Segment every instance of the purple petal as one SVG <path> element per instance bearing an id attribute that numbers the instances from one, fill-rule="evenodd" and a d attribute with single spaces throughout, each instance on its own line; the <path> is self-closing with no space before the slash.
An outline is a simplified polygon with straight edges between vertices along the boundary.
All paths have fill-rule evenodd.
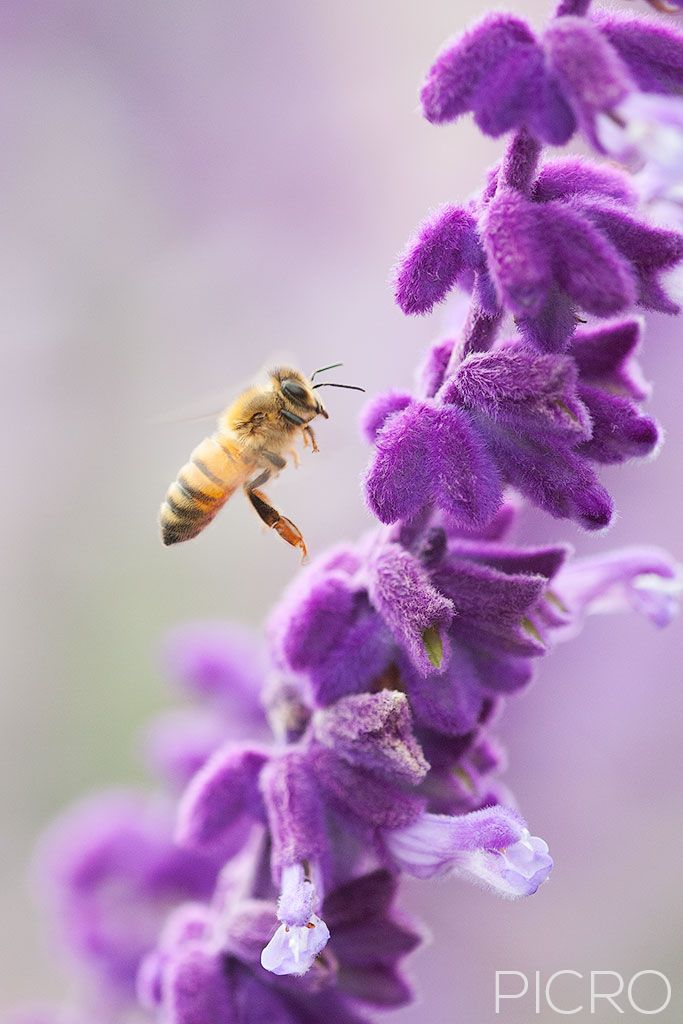
<path id="1" fill-rule="evenodd" d="M 571 561 L 559 574 L 553 585 L 553 591 L 571 617 L 565 635 L 573 635 L 581 625 L 585 614 L 613 612 L 631 608 L 643 614 L 659 628 L 668 625 L 677 613 L 682 585 L 681 569 L 667 553 L 656 548 L 628 548 L 605 555 Z"/>
<path id="2" fill-rule="evenodd" d="M 461 816 L 448 816 L 425 813 L 407 827 L 383 833 L 383 840 L 392 858 L 401 869 L 418 878 L 428 878 L 449 873 L 457 867 L 459 854 L 487 850 L 499 850 L 513 846 L 524 834 L 524 824 L 514 813 L 505 808 L 496 806 Z"/>
<path id="3" fill-rule="evenodd" d="M 356 924 L 342 929 L 335 929 L 332 950 L 342 960 L 345 968 L 349 965 L 365 966 L 372 964 L 392 966 L 420 945 L 421 937 L 417 931 L 403 923 L 387 919 L 373 919 L 367 916 Z"/>
<path id="4" fill-rule="evenodd" d="M 295 671 L 304 671 L 324 660 L 339 644 L 355 619 L 357 590 L 342 573 L 318 573 L 313 565 L 300 579 L 285 597 L 271 619 L 269 631 L 280 655 L 288 667 Z"/>
<path id="5" fill-rule="evenodd" d="M 546 65 L 542 79 L 538 82 L 538 92 L 530 106 L 527 122 L 527 126 L 532 135 L 551 145 L 561 146 L 567 143 L 576 130 L 576 119 L 559 81 Z"/>
<path id="6" fill-rule="evenodd" d="M 145 737 L 145 749 L 148 765 L 177 790 L 182 790 L 216 750 L 224 744 L 229 727 L 223 718 L 213 713 L 184 709 L 168 712 L 153 719 Z"/>
<path id="7" fill-rule="evenodd" d="M 188 949 L 169 964 L 164 989 L 164 1019 L 170 1024 L 237 1024 L 238 1019 L 228 986 L 228 982 L 219 958 L 197 947 Z"/>
<path id="8" fill-rule="evenodd" d="M 351 927 L 361 924 L 367 920 L 385 919 L 389 913 L 398 889 L 398 879 L 385 869 L 378 869 L 367 874 L 362 875 L 334 889 L 325 899 L 323 907 L 325 917 L 330 923 L 336 935 Z"/>
<path id="9" fill-rule="evenodd" d="M 602 463 L 613 464 L 634 457 L 644 457 L 652 453 L 660 442 L 660 432 L 654 420 L 642 414 L 630 399 L 584 385 L 579 391 L 590 413 L 593 424 L 593 434 L 590 440 L 583 443 L 580 450 L 590 458 Z"/>
<path id="10" fill-rule="evenodd" d="M 625 206 L 635 206 L 638 200 L 636 191 L 627 175 L 620 169 L 604 164 L 594 163 L 580 157 L 567 157 L 547 161 L 542 167 L 535 182 L 532 193 L 534 200 L 542 203 L 571 197 L 595 194 L 615 200 Z"/>
<path id="11" fill-rule="evenodd" d="M 212 922 L 209 907 L 204 903 L 187 903 L 177 906 L 165 921 L 157 946 L 142 962 L 138 971 L 136 988 L 138 1000 L 145 1009 L 156 1011 L 161 1007 L 164 996 L 165 972 L 172 958 L 187 945 L 204 941 L 209 935 Z"/>
<path id="12" fill-rule="evenodd" d="M 500 476 L 483 439 L 467 416 L 454 407 L 441 407 L 432 423 L 433 432 L 430 436 L 431 446 L 429 468 L 436 503 L 452 523 L 472 529 L 484 527 L 492 521 L 499 509 L 502 498 L 502 486 Z"/>
<path id="13" fill-rule="evenodd" d="M 413 734 L 411 714 L 406 695 L 397 691 L 386 690 L 376 694 L 364 694 L 346 697 L 330 708 L 316 712 L 314 723 L 314 732 L 317 740 L 351 765 L 387 775 L 407 784 L 416 785 L 423 779 L 429 768 L 421 749 Z"/>
<path id="14" fill-rule="evenodd" d="M 473 96 L 480 83 L 485 82 L 506 56 L 520 45 L 533 44 L 535 38 L 532 31 L 524 21 L 511 15 L 496 13 L 487 16 L 478 22 L 453 44 L 449 45 L 437 58 L 430 70 L 421 91 L 422 106 L 425 117 L 433 123 L 441 123 L 453 120 L 470 109 Z"/>
<path id="15" fill-rule="evenodd" d="M 365 478 L 366 498 L 371 510 L 382 522 L 390 523 L 414 517 L 434 498 L 445 512 L 456 521 L 470 525 L 486 523 L 493 517 L 501 501 L 501 486 L 495 467 L 488 458 L 485 447 L 465 416 L 456 409 L 415 402 L 408 409 L 390 418 L 378 436 L 376 452 Z"/>
<path id="16" fill-rule="evenodd" d="M 383 544 L 372 558 L 368 568 L 368 586 L 370 599 L 386 623 L 398 643 L 403 646 L 418 669 L 426 673 L 439 669 L 448 657 L 448 648 L 445 639 L 445 632 L 453 616 L 453 604 L 434 588 L 419 561 L 397 544 Z M 437 658 L 429 648 L 426 635 L 431 630 L 441 648 L 441 655 Z"/>
<path id="17" fill-rule="evenodd" d="M 249 630 L 219 622 L 191 623 L 177 629 L 169 635 L 164 646 L 163 659 L 169 676 L 192 694 L 224 702 L 243 717 L 245 707 L 256 717 L 259 707 L 258 696 L 266 670 L 265 658 L 257 635 Z"/>
<path id="18" fill-rule="evenodd" d="M 619 54 L 637 85 L 642 91 L 669 94 L 679 94 L 683 89 L 683 33 L 669 24 L 648 19 L 601 12 L 591 18 Z"/>
<path id="19" fill-rule="evenodd" d="M 472 657 L 480 687 L 489 698 L 493 695 L 503 695 L 517 693 L 525 689 L 533 679 L 533 664 L 529 658 L 499 654 L 489 650 L 479 649 L 472 652 Z"/>
<path id="20" fill-rule="evenodd" d="M 637 268 L 644 271 L 654 271 L 674 267 L 683 257 L 683 237 L 681 233 L 652 225 L 636 218 L 627 210 L 623 210 L 605 200 L 589 199 L 582 204 L 582 208 L 591 219 L 610 239 L 616 248 Z"/>
<path id="21" fill-rule="evenodd" d="M 259 774 L 269 758 L 265 751 L 230 744 L 217 751 L 191 781 L 183 796 L 179 807 L 176 839 L 182 845 L 201 850 L 219 849 L 226 854 L 225 859 L 242 846 L 246 838 L 246 820 L 258 820 L 263 813 L 258 787 Z"/>
<path id="22" fill-rule="evenodd" d="M 432 483 L 429 456 L 433 443 L 434 425 L 438 417 L 438 412 L 434 407 L 414 402 L 410 406 L 390 418 L 377 437 L 375 454 L 364 479 L 365 496 L 371 511 L 381 522 L 392 523 L 404 518 L 412 518 L 429 502 Z"/>
<path id="23" fill-rule="evenodd" d="M 378 395 L 367 404 L 361 414 L 360 426 L 362 434 L 370 443 L 374 443 L 377 435 L 390 415 L 401 411 L 410 405 L 413 397 L 407 392 L 390 391 Z"/>
<path id="24" fill-rule="evenodd" d="M 443 300 L 456 283 L 460 274 L 466 269 L 474 269 L 480 261 L 480 257 L 475 220 L 468 210 L 447 204 L 424 221 L 399 258 L 395 273 L 395 294 L 396 302 L 405 314 L 424 314 L 430 312 L 434 305 Z"/>
<path id="25" fill-rule="evenodd" d="M 521 316 L 534 315 L 540 312 L 552 282 L 552 273 L 549 249 L 538 208 L 518 192 L 510 189 L 499 189 L 489 206 L 484 219 L 483 234 L 489 269 L 497 290 L 508 308 L 515 314 Z"/>
<path id="26" fill-rule="evenodd" d="M 526 617 L 546 588 L 546 581 L 542 576 L 510 575 L 487 566 L 451 556 L 434 574 L 435 584 L 453 600 L 455 615 L 451 628 L 452 635 L 463 643 L 481 644 L 498 652 L 533 655 L 544 651 L 544 645 L 529 627 Z"/>
<path id="27" fill-rule="evenodd" d="M 367 962 L 363 964 L 344 965 L 340 980 L 346 994 L 353 999 L 360 1000 L 364 1003 L 381 1008 L 398 1008 L 406 1005 L 414 1000 L 414 992 L 398 969 L 377 963 Z M 380 941 L 385 937 L 379 934 L 376 941 Z"/>
<path id="28" fill-rule="evenodd" d="M 285 994 L 268 984 L 264 983 L 263 978 L 242 969 L 235 975 L 234 998 L 237 1009 L 237 1021 L 242 1024 L 301 1024 L 301 1012 Z M 310 1005 L 310 999 L 306 998 L 307 1010 L 311 1011 L 308 1015 L 311 1024 L 323 1024 Z M 349 1020 L 340 1017 L 340 1024 L 362 1024 L 362 1022 Z M 296 985 L 301 985 L 302 981 L 297 981 Z"/>
<path id="29" fill-rule="evenodd" d="M 294 752 L 272 760 L 261 772 L 261 787 L 266 808 L 272 843 L 271 862 L 276 873 L 285 867 L 306 861 L 319 861 L 325 858 L 327 847 L 327 836 L 325 827 L 323 807 L 312 765 L 312 759 L 305 754 Z"/>
<path id="30" fill-rule="evenodd" d="M 391 856 L 402 869 L 420 878 L 427 878 L 450 872 L 463 875 L 486 886 L 501 895 L 511 898 L 534 894 L 553 868 L 547 846 L 542 840 L 532 836 L 516 816 L 504 807 L 495 806 L 458 817 L 426 814 L 414 824 L 396 832 L 384 834 L 384 841 Z"/>
<path id="31" fill-rule="evenodd" d="M 485 78 L 481 80 L 473 95 L 472 107 L 477 125 L 484 133 L 496 138 L 513 128 L 529 123 L 533 111 L 539 104 L 546 80 L 546 72 L 543 54 L 537 42 L 519 44 L 507 52 Z M 569 136 L 562 138 L 565 143 Z"/>
<path id="32" fill-rule="evenodd" d="M 54 913 L 62 940 L 105 991 L 130 998 L 134 994 L 136 976 L 141 960 L 154 946 L 169 905 L 187 900 L 208 898 L 213 890 L 219 865 L 212 859 L 179 848 L 172 843 L 173 809 L 165 803 L 138 792 L 121 790 L 98 794 L 75 805 L 53 824 L 42 842 L 37 861 L 40 881 Z"/>
<path id="33" fill-rule="evenodd" d="M 507 574 L 540 575 L 552 580 L 566 560 L 570 550 L 566 546 L 552 545 L 540 547 L 529 547 L 509 546 L 492 542 L 481 543 L 469 540 L 456 540 L 450 544 L 449 550 L 453 555 L 484 564 Z"/>
<path id="34" fill-rule="evenodd" d="M 535 504 L 556 518 L 571 518 L 588 530 L 602 529 L 610 524 L 613 513 L 613 506 L 609 495 L 599 483 L 589 463 L 567 446 L 547 444 L 528 436 L 517 444 L 511 435 L 489 434 L 489 441 L 505 479 Z"/>
<path id="35" fill-rule="evenodd" d="M 612 110 L 633 86 L 626 66 L 601 32 L 588 20 L 582 17 L 566 16 L 552 21 L 543 38 L 549 64 L 570 102 L 581 125 L 593 137 L 594 117 L 598 112 Z"/>
<path id="36" fill-rule="evenodd" d="M 260 963 L 263 948 L 271 938 L 276 925 L 275 908 L 272 901 L 228 895 L 223 906 L 216 909 L 212 908 L 214 919 L 211 935 L 213 941 L 219 943 L 222 952 L 237 958 L 246 965 L 257 967 Z"/>
<path id="37" fill-rule="evenodd" d="M 463 858 L 458 871 L 502 896 L 512 899 L 535 894 L 539 888 L 547 879 L 553 867 L 553 861 L 548 852 L 548 846 L 541 838 L 533 836 L 525 829 L 521 838 L 513 845 L 502 851 L 484 851 L 471 854 L 467 860 Z"/>
<path id="38" fill-rule="evenodd" d="M 542 213 L 548 248 L 558 283 L 586 311 L 602 317 L 613 315 L 634 304 L 636 297 L 636 284 L 630 266 L 604 234 L 595 228 L 589 219 L 579 209 L 562 202 L 554 202 L 543 205 Z"/>
<path id="39" fill-rule="evenodd" d="M 405 791 L 378 777 L 371 776 L 352 767 L 321 747 L 312 756 L 316 776 L 332 801 L 337 804 L 343 813 L 360 823 L 376 828 L 396 828 L 414 821 L 423 810 L 423 801 L 415 794 Z"/>
<path id="40" fill-rule="evenodd" d="M 433 398 L 443 384 L 448 366 L 455 346 L 457 342 L 453 337 L 437 340 L 429 349 L 426 357 L 419 368 L 417 376 L 419 395 L 424 398 Z"/>
<path id="41" fill-rule="evenodd" d="M 326 706 L 347 695 L 360 692 L 370 687 L 388 667 L 393 657 L 393 641 L 383 621 L 376 612 L 369 608 L 349 629 L 343 638 L 326 659 L 309 669 L 309 679 L 312 697 L 317 706 Z"/>
<path id="42" fill-rule="evenodd" d="M 577 373 L 573 361 L 565 356 L 538 353 L 518 345 L 510 345 L 494 352 L 473 354 L 464 361 L 443 392 L 444 401 L 456 401 L 464 408 L 482 413 L 498 424 L 505 424 L 521 434 L 531 431 L 547 437 L 553 435 L 571 442 L 590 438 L 591 426 L 585 407 L 576 394 Z"/>
<path id="43" fill-rule="evenodd" d="M 577 320 L 575 303 L 555 282 L 548 293 L 541 311 L 536 315 L 516 318 L 516 323 L 522 339 L 534 348 L 551 353 L 564 352 L 576 328 Z"/>
<path id="44" fill-rule="evenodd" d="M 443 674 L 425 676 L 407 665 L 402 672 L 402 678 L 407 690 L 415 717 L 420 726 L 426 726 L 446 735 L 465 735 L 475 728 L 479 720 L 483 702 L 478 678 L 468 652 L 455 644 L 447 671 Z"/>
<path id="45" fill-rule="evenodd" d="M 634 358 L 638 350 L 643 329 L 643 321 L 637 318 L 627 318 L 578 330 L 572 339 L 570 352 L 578 367 L 582 381 L 603 386 L 627 394 L 636 401 L 649 397 L 650 389 L 644 379 Z"/>

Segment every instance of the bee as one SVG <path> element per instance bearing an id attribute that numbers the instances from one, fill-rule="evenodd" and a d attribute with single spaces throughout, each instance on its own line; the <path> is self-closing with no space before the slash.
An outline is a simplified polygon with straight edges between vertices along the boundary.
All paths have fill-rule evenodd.
<path id="1" fill-rule="evenodd" d="M 248 388 L 220 415 L 217 430 L 198 445 L 169 488 L 159 514 L 162 542 L 167 546 L 192 539 L 199 534 L 240 487 L 262 521 L 289 544 L 300 549 L 304 559 L 307 554 L 306 544 L 299 528 L 272 505 L 261 488 L 287 465 L 287 455 L 297 466 L 300 459 L 293 443 L 302 435 L 304 447 L 319 451 L 315 434 L 310 424 L 318 416 L 328 419 L 329 415 L 315 393 L 319 387 L 330 386 L 362 391 L 359 387 L 328 382 L 313 383 L 317 375 L 342 365 L 338 363 L 319 369 L 309 378 L 291 367 L 279 367 L 269 372 L 267 385 Z"/>

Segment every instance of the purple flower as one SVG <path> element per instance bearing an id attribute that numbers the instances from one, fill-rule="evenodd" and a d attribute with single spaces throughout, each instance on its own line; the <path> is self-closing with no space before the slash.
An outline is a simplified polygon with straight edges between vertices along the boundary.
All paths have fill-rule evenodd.
<path id="1" fill-rule="evenodd" d="M 579 126 L 594 140 L 595 116 L 612 111 L 635 87 L 665 94 L 678 91 L 683 63 L 683 35 L 668 27 L 660 27 L 639 19 L 608 15 L 590 19 L 571 15 L 555 18 L 540 38 L 525 21 L 511 14 L 488 14 L 442 51 L 429 71 L 420 95 L 425 118 L 434 123 L 450 122 L 470 110 L 483 132 L 496 137 L 514 128 L 524 128 L 540 140 L 557 146 L 566 143 Z"/>
<path id="2" fill-rule="evenodd" d="M 414 747 L 403 697 L 387 695 L 400 688 L 407 696 L 416 726 L 462 736 L 476 727 L 486 700 L 497 694 L 521 688 L 530 680 L 530 660 L 546 650 L 527 619 L 566 555 L 563 548 L 517 549 L 464 537 L 437 516 L 394 533 L 349 559 L 349 571 L 325 570 L 324 563 L 311 566 L 274 616 L 272 635 L 275 658 L 285 669 L 304 675 L 313 704 L 330 709 L 313 715 L 313 727 L 322 742 L 332 742 L 336 755 L 344 759 L 353 751 L 354 764 L 418 782 L 423 764 Z M 345 595 L 353 592 L 367 632 L 377 637 L 378 660 L 357 657 L 358 620 L 348 612 Z M 368 689 L 382 689 L 382 696 L 345 698 L 333 668 L 340 662 L 346 667 L 343 683 L 347 696 Z M 383 573 L 387 558 L 395 561 L 396 567 L 412 566 L 407 576 Z M 328 604 L 331 578 L 338 584 L 339 604 Z M 318 647 L 321 636 L 333 636 L 333 647 Z M 448 616 L 440 620 L 434 609 L 448 609 Z M 320 596 L 331 626 L 321 615 Z M 310 659 L 300 658 L 305 651 L 316 651 Z M 378 566 L 383 590 L 378 597 Z M 396 620 L 401 609 L 405 620 L 403 626 Z M 382 722 L 381 729 L 369 728 L 371 722 Z M 416 615 L 421 628 L 410 629 Z M 405 578 L 412 580 L 409 591 L 404 590 Z M 330 661 L 334 680 L 330 687 Z"/>
<path id="3" fill-rule="evenodd" d="M 608 174 L 585 161 L 575 159 L 547 161 L 536 178 L 528 196 L 500 182 L 495 195 L 478 203 L 476 226 L 480 255 L 470 262 L 490 284 L 484 306 L 490 315 L 499 315 L 502 309 L 512 312 L 523 335 L 536 346 L 551 350 L 566 346 L 575 324 L 574 311 L 582 310 L 599 317 L 612 316 L 638 303 L 644 307 L 674 313 L 678 308 L 662 289 L 658 275 L 678 264 L 683 256 L 683 235 L 653 226 L 638 218 L 632 209 L 632 192 L 615 170 Z M 419 231 L 398 262 L 396 298 L 404 312 L 429 312 L 435 303 L 444 300 L 456 279 L 438 271 L 439 264 L 451 265 L 455 258 L 449 236 L 438 232 L 434 221 L 429 248 L 423 249 L 423 235 Z M 411 277 L 410 302 L 406 303 L 402 282 L 406 273 Z"/>
<path id="4" fill-rule="evenodd" d="M 191 708 L 175 709 L 157 716 L 149 726 L 144 737 L 144 751 L 147 763 L 162 780 L 176 791 L 182 789 L 215 751 L 229 739 L 237 739 L 247 733 L 257 738 L 266 735 L 266 722 L 260 693 L 267 675 L 267 662 L 261 641 L 247 629 L 220 623 L 193 623 L 175 630 L 166 638 L 162 653 L 170 680 L 195 701 Z"/>
<path id="5" fill-rule="evenodd" d="M 440 301 L 444 294 L 455 286 L 463 273 L 477 268 L 481 263 L 481 255 L 476 232 L 476 221 L 469 211 L 453 206 L 445 206 L 421 225 L 415 238 L 409 242 L 409 255 L 401 263 L 397 270 L 396 289 L 397 300 L 404 312 L 416 314 L 428 312 L 436 302 Z"/>
<path id="6" fill-rule="evenodd" d="M 347 699 L 313 718 L 311 730 L 300 745 L 273 754 L 228 746 L 214 754 L 192 782 L 181 801 L 177 838 L 182 844 L 200 851 L 224 851 L 224 856 L 234 856 L 239 845 L 244 846 L 255 825 L 267 825 L 270 840 L 269 863 L 274 883 L 279 886 L 278 917 L 281 923 L 264 953 L 264 966 L 276 973 L 305 973 L 327 940 L 327 924 L 319 917 L 326 877 L 337 877 L 343 863 L 346 871 L 354 864 L 347 849 L 339 853 L 337 836 L 340 827 L 366 839 L 375 829 L 400 827 L 418 817 L 425 801 L 409 790 L 423 779 L 429 768 L 412 734 L 409 710 L 404 695 L 382 693 Z"/>
<path id="7" fill-rule="evenodd" d="M 320 885 L 314 881 L 314 876 L 321 874 L 317 862 L 305 861 L 301 863 L 294 863 L 282 869 L 281 894 L 278 903 L 277 916 L 281 923 L 261 953 L 261 964 L 267 970 L 278 975 L 303 975 L 308 971 L 329 940 L 330 934 L 327 925 L 315 912 L 321 908 Z"/>
<path id="8" fill-rule="evenodd" d="M 262 718 L 259 697 L 266 669 L 266 661 L 258 637 L 248 629 L 220 622 L 200 622 L 188 624 L 177 629 L 167 637 L 162 653 L 163 662 L 169 679 L 190 695 L 220 708 L 226 713 L 226 725 L 230 716 L 236 714 L 241 722 Z"/>
<path id="9" fill-rule="evenodd" d="M 667 553 L 655 548 L 627 548 L 612 553 L 571 561 L 555 578 L 552 591 L 567 617 L 564 635 L 575 635 L 586 614 L 619 612 L 632 609 L 642 614 L 658 627 L 667 626 L 679 611 L 679 596 L 683 590 L 683 570 Z"/>
<path id="10" fill-rule="evenodd" d="M 141 997 L 148 1007 L 173 1024 L 224 1024 L 243 1008 L 249 1012 L 248 1020 L 292 1024 L 304 1018 L 312 1024 L 334 1021 L 343 1024 L 360 1024 L 367 1019 L 357 1014 L 367 1007 L 399 1007 L 410 999 L 411 992 L 400 971 L 400 960 L 419 944 L 419 936 L 409 924 L 396 917 L 392 909 L 396 883 L 387 871 L 376 871 L 338 887 L 325 901 L 323 912 L 332 925 L 332 937 L 325 951 L 313 959 L 306 977 L 280 976 L 267 971 L 260 965 L 259 950 L 270 937 L 274 906 L 261 896 L 218 898 L 213 907 L 180 907 L 170 919 L 157 951 L 150 956 L 140 976 Z"/>
<path id="11" fill-rule="evenodd" d="M 456 408 L 413 400 L 405 409 L 387 419 L 376 439 L 376 458 L 365 479 L 366 496 L 372 512 L 383 522 L 388 523 L 413 516 L 433 498 L 442 509 L 457 522 L 483 525 L 495 515 L 501 501 L 502 483 L 495 463 L 466 416 Z M 459 469 L 455 479 L 452 472 L 454 463 Z"/>
<path id="12" fill-rule="evenodd" d="M 72 953 L 105 990 L 126 999 L 133 995 L 135 979 L 141 959 L 152 948 L 169 906 L 187 899 L 204 898 L 213 892 L 219 865 L 208 856 L 177 848 L 172 842 L 172 808 L 164 801 L 126 790 L 104 793 L 76 805 L 52 826 L 39 851 L 39 869 L 59 930 Z"/>
<path id="13" fill-rule="evenodd" d="M 459 874 L 479 883 L 499 894 L 511 898 L 533 894 L 548 877 L 554 864 L 544 841 L 531 835 L 523 822 L 512 812 L 502 807 L 489 807 L 460 817 L 426 814 L 415 823 L 403 829 L 384 834 L 383 840 L 389 856 L 397 866 L 418 878 L 428 878 L 445 874 Z"/>
<path id="14" fill-rule="evenodd" d="M 432 503 L 457 524 L 477 523 L 484 525 L 492 519 L 502 500 L 504 483 L 512 484 L 553 516 L 574 518 L 590 529 L 605 526 L 611 518 L 611 503 L 586 461 L 581 459 L 575 449 L 591 437 L 591 420 L 576 392 L 577 369 L 568 357 L 535 354 L 526 348 L 512 345 L 495 352 L 468 356 L 434 401 L 416 402 L 389 417 L 377 436 L 376 450 L 365 480 L 366 497 L 372 512 L 386 523 L 415 516 Z M 476 468 L 462 458 L 462 447 L 454 445 L 450 436 L 428 428 L 448 416 L 456 417 L 462 435 L 481 453 L 488 451 L 488 465 L 481 460 Z M 424 439 L 423 463 L 441 465 L 440 476 L 425 473 L 423 480 L 402 473 L 405 451 L 421 433 Z"/>

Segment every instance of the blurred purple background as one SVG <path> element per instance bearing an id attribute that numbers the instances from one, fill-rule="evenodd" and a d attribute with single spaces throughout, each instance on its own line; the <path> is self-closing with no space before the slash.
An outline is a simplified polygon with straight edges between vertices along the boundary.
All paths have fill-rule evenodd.
<path id="1" fill-rule="evenodd" d="M 5 489 L 2 726 L 2 921 L 6 940 L 0 970 L 0 1012 L 20 999 L 61 994 L 65 983 L 42 937 L 39 912 L 25 879 L 32 842 L 54 811 L 89 787 L 142 778 L 134 737 L 149 714 L 170 700 L 153 659 L 165 628 L 191 618 L 223 616 L 258 624 L 299 565 L 296 555 L 276 539 L 262 534 L 246 503 L 238 500 L 194 544 L 164 551 L 157 539 L 156 512 L 166 486 L 209 423 L 160 423 L 163 416 L 216 409 L 271 358 L 286 355 L 305 370 L 344 359 L 343 379 L 377 389 L 404 384 L 439 322 L 408 322 L 394 309 L 386 280 L 395 253 L 427 208 L 470 193 L 500 149 L 467 122 L 437 131 L 417 116 L 417 84 L 440 43 L 488 6 L 481 0 L 426 3 L 193 0 L 91 4 L 84 0 L 11 0 L 0 7 L 1 86 L 4 156 L 0 170 L 0 273 Z M 534 900 L 510 905 L 458 882 L 406 885 L 408 903 L 430 923 L 434 943 L 413 960 L 422 1003 L 395 1016 L 397 1021 L 445 1024 L 493 1019 L 494 970 L 662 971 L 674 984 L 671 1020 L 683 1013 L 680 943 L 683 903 L 680 884 L 682 683 L 680 622 L 661 635 L 641 620 L 591 620 L 583 636 L 550 656 L 532 693 L 509 707 L 502 727 L 511 753 L 508 780 L 534 830 L 548 840 L 557 862 L 553 879 Z M 528 517 L 522 536 L 567 539 L 587 553 L 630 542 L 658 543 L 682 555 L 683 349 L 679 322 L 651 319 L 643 364 L 656 385 L 651 407 L 667 428 L 667 443 L 658 460 L 604 473 L 618 500 L 619 520 L 607 537 L 582 537 L 573 526 Z M 303 529 L 312 552 L 368 527 L 357 484 L 367 455 L 356 431 L 359 395 L 329 391 L 330 420 L 318 432 L 322 453 L 278 480 L 272 496 Z M 514 9 L 538 22 L 548 10 L 546 0 L 518 0 Z M 530 1004 L 506 1007 L 500 1019 L 520 1024 L 533 1015 Z M 558 993 L 585 998 L 586 989 L 569 981 Z M 576 1019 L 615 1020 L 609 1008 Z"/>

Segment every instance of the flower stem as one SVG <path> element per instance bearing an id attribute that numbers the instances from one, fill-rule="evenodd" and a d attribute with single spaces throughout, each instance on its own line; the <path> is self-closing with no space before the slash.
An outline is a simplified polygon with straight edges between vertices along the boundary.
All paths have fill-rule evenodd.
<path id="1" fill-rule="evenodd" d="M 493 343 L 502 319 L 501 313 L 490 314 L 481 309 L 476 296 L 472 295 L 466 319 L 463 327 L 462 340 L 454 346 L 442 383 L 455 373 L 462 360 L 471 352 L 487 351 Z"/>
<path id="2" fill-rule="evenodd" d="M 521 192 L 528 193 L 538 162 L 542 147 L 538 140 L 531 135 L 525 128 L 520 128 L 513 136 L 504 155 L 501 170 L 501 179 L 504 184 Z"/>

